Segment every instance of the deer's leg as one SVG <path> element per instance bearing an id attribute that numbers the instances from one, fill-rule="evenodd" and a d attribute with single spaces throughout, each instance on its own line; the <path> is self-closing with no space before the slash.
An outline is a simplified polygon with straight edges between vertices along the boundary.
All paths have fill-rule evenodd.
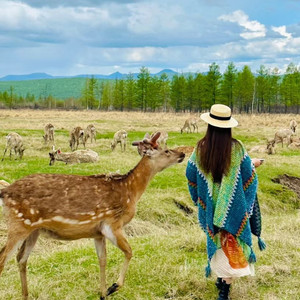
<path id="1" fill-rule="evenodd" d="M 100 295 L 101 293 L 100 300 L 105 299 L 106 291 L 107 293 L 106 282 L 106 271 L 105 273 L 107 257 L 106 256 L 106 240 L 105 236 L 103 236 L 100 238 L 94 239 L 95 245 L 96 250 L 98 258 L 100 269 Z"/>
<path id="2" fill-rule="evenodd" d="M 30 233 L 25 231 L 9 230 L 6 244 L 2 249 L 0 252 L 0 276 L 2 272 L 4 267 L 4 266 L 6 262 L 13 253 L 22 243 Z"/>
<path id="3" fill-rule="evenodd" d="M 115 239 L 114 241 L 113 239 L 114 244 L 121 250 L 122 250 L 125 256 L 125 260 L 122 267 L 119 277 L 116 283 L 115 283 L 110 287 L 109 287 L 107 291 L 107 295 L 109 295 L 120 289 L 123 286 L 125 277 L 129 264 L 130 260 L 132 257 L 132 251 L 130 246 L 128 242 L 124 236 L 122 231 L 123 230 L 119 229 L 113 232 Z"/>
<path id="4" fill-rule="evenodd" d="M 27 261 L 30 254 L 32 250 L 35 245 L 39 235 L 39 231 L 37 230 L 36 230 L 29 235 L 23 243 L 17 255 L 17 261 L 19 265 L 20 276 L 21 280 L 22 290 L 23 299 L 28 299 L 28 295 L 27 276 Z"/>
<path id="5" fill-rule="evenodd" d="M 2 159 L 3 162 L 5 155 L 7 151 L 7 148 L 5 148 L 4 153 Z"/>

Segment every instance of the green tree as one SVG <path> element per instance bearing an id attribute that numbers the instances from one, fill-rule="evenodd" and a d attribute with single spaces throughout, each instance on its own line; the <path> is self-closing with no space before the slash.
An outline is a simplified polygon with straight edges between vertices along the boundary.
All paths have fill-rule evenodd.
<path id="1" fill-rule="evenodd" d="M 136 98 L 136 83 L 135 81 L 132 73 L 129 73 L 125 81 L 125 92 L 124 107 L 129 111 L 135 108 Z"/>
<path id="2" fill-rule="evenodd" d="M 206 79 L 204 75 L 200 73 L 197 73 L 195 76 L 194 82 L 195 96 L 195 101 L 196 109 L 201 112 L 205 107 L 208 107 L 208 102 L 206 105 L 206 83 Z"/>
<path id="3" fill-rule="evenodd" d="M 137 102 L 137 106 L 140 107 L 140 110 L 145 112 L 146 110 L 147 112 L 149 96 L 149 91 L 150 73 L 149 71 L 145 66 L 141 67 L 140 72 L 137 77 L 138 77 L 137 84 L 137 96 L 136 100 Z"/>
<path id="4" fill-rule="evenodd" d="M 236 106 L 237 106 L 240 113 L 243 111 L 248 112 L 249 112 L 252 105 L 254 89 L 254 83 L 255 81 L 254 76 L 251 71 L 250 67 L 246 65 L 241 72 L 238 72 L 237 79 L 237 81 L 235 93 Z"/>
<path id="5" fill-rule="evenodd" d="M 171 105 L 176 112 L 178 112 L 182 110 L 184 105 L 185 95 L 185 86 L 186 82 L 185 78 L 183 74 L 179 75 L 177 75 L 177 74 L 173 76 L 171 84 Z"/>
<path id="6" fill-rule="evenodd" d="M 237 78 L 237 70 L 233 62 L 230 62 L 227 67 L 223 75 L 221 82 L 220 92 L 222 96 L 223 101 L 221 101 L 222 103 L 227 105 L 233 109 L 234 101 L 234 89 L 236 84 Z"/>
<path id="7" fill-rule="evenodd" d="M 170 99 L 170 81 L 166 73 L 162 73 L 159 80 L 160 84 L 160 89 L 159 93 L 160 97 L 160 102 L 161 102 L 163 107 L 163 111 L 166 112 L 168 110 Z"/>
<path id="8" fill-rule="evenodd" d="M 90 109 L 96 108 L 97 106 L 97 92 L 98 84 L 97 79 L 94 78 L 94 76 L 90 77 L 92 78 L 87 78 L 85 84 L 82 94 L 82 99 L 85 106 L 87 110 Z"/>
<path id="9" fill-rule="evenodd" d="M 209 66 L 209 70 L 206 77 L 206 84 L 207 98 L 211 100 L 211 104 L 215 104 L 219 98 L 220 94 L 219 84 L 220 84 L 221 75 L 219 66 L 214 62 Z"/>

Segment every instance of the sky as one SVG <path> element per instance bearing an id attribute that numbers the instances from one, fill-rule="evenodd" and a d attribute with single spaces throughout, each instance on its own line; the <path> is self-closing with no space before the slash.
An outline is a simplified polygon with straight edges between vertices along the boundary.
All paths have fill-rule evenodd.
<path id="1" fill-rule="evenodd" d="M 0 76 L 25 74 L 44 72 L 54 76 L 72 76 L 80 74 L 110 74 L 115 72 L 128 73 L 137 73 L 143 65 L 153 74 L 167 68 L 179 72 L 207 72 L 213 61 L 220 66 L 220 71 L 224 72 L 230 61 L 240 70 L 247 64 L 254 73 L 262 65 L 272 69 L 276 67 L 282 74 L 290 63 L 300 66 L 300 0 L 147 0 L 0 0 Z"/>

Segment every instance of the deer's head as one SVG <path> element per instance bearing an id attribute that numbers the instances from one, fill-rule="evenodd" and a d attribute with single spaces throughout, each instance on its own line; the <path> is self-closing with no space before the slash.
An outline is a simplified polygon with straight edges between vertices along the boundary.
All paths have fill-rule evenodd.
<path id="1" fill-rule="evenodd" d="M 151 139 L 146 135 L 142 141 L 136 141 L 132 143 L 133 146 L 137 146 L 138 152 L 142 157 L 147 157 L 154 167 L 158 172 L 172 165 L 177 163 L 181 163 L 185 157 L 185 153 L 174 150 L 168 149 L 163 149 L 158 145 L 157 140 L 160 136 L 160 132 L 157 132 Z"/>
<path id="2" fill-rule="evenodd" d="M 58 155 L 62 152 L 61 151 L 60 149 L 56 150 L 55 151 L 55 147 L 53 145 L 52 150 L 53 151 L 49 152 L 50 161 L 49 164 L 50 166 L 54 164 L 56 159 L 57 159 Z"/>

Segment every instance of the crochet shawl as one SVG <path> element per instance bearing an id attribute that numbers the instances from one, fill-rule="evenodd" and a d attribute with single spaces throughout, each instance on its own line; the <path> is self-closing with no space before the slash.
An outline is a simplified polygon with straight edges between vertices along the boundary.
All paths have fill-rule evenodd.
<path id="1" fill-rule="evenodd" d="M 250 247 L 251 251 L 249 258 L 249 263 L 257 261 L 252 246 L 252 239 L 251 232 L 259 237 L 259 246 L 262 251 L 265 247 L 264 242 L 260 239 L 261 227 L 261 217 L 258 202 L 256 195 L 258 182 L 257 175 L 253 164 L 242 143 L 239 141 L 234 143 L 233 142 L 230 168 L 228 174 L 223 176 L 215 204 L 213 200 L 213 192 L 214 182 L 211 174 L 206 174 L 201 168 L 196 153 L 196 148 L 188 161 L 186 172 L 188 183 L 189 191 L 194 204 L 198 206 L 198 218 L 201 226 L 207 237 L 207 245 L 208 265 L 206 269 L 206 276 L 210 276 L 210 261 L 217 249 L 217 245 L 214 242 L 214 237 L 221 229 L 225 230 L 243 241 Z"/>

